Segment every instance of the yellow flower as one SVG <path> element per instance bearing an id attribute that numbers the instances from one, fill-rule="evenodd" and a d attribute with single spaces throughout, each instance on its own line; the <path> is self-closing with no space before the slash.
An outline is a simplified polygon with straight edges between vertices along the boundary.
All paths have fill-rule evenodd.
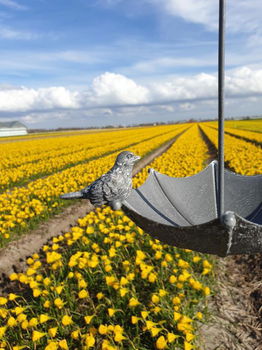
<path id="1" fill-rule="evenodd" d="M 106 325 L 101 324 L 98 329 L 98 332 L 102 335 L 103 335 L 107 334 L 108 328 Z"/>
<path id="2" fill-rule="evenodd" d="M 0 308 L 0 315 L 2 318 L 6 318 L 8 314 L 8 311 L 6 309 L 2 308 Z"/>
<path id="3" fill-rule="evenodd" d="M 91 321 L 94 316 L 95 315 L 88 315 L 84 317 L 86 324 L 90 324 Z"/>
<path id="4" fill-rule="evenodd" d="M 141 315 L 143 319 L 146 319 L 148 317 L 149 313 L 148 311 L 141 311 Z"/>
<path id="5" fill-rule="evenodd" d="M 212 269 L 212 264 L 208 262 L 209 261 L 205 259 L 203 262 L 203 267 L 205 268 Z"/>
<path id="6" fill-rule="evenodd" d="M 54 304 L 58 309 L 62 309 L 64 305 L 64 303 L 61 298 L 57 298 L 54 300 Z"/>
<path id="7" fill-rule="evenodd" d="M 50 301 L 48 300 L 46 300 L 43 305 L 45 308 L 50 308 Z"/>
<path id="8" fill-rule="evenodd" d="M 156 281 L 157 277 L 157 275 L 153 273 L 150 273 L 148 277 L 148 280 L 150 283 L 154 283 Z"/>
<path id="9" fill-rule="evenodd" d="M 73 323 L 71 316 L 65 315 L 64 315 L 62 319 L 62 324 L 65 326 L 67 326 Z"/>
<path id="10" fill-rule="evenodd" d="M 128 289 L 126 288 L 120 288 L 119 291 L 121 297 L 123 297 L 128 293 Z"/>
<path id="11" fill-rule="evenodd" d="M 121 342 L 122 340 L 126 339 L 126 337 L 122 335 L 122 332 L 115 332 L 114 340 L 117 342 Z"/>
<path id="12" fill-rule="evenodd" d="M 153 327 L 157 325 L 155 322 L 151 321 L 147 320 L 149 321 L 145 321 L 146 323 L 146 328 L 147 330 L 151 330 Z"/>
<path id="13" fill-rule="evenodd" d="M 158 296 L 155 294 L 153 294 L 151 298 L 151 301 L 155 304 L 159 303 L 160 299 L 159 296 Z"/>
<path id="14" fill-rule="evenodd" d="M 108 308 L 108 313 L 111 318 L 115 313 L 117 310 L 116 310 L 112 308 Z"/>
<path id="15" fill-rule="evenodd" d="M 5 305 L 7 303 L 8 299 L 4 297 L 0 297 L 0 305 Z"/>
<path id="16" fill-rule="evenodd" d="M 161 336 L 157 339 L 156 344 L 156 348 L 159 349 L 165 349 L 167 347 L 167 343 L 165 338 L 163 337 L 165 336 Z"/>
<path id="17" fill-rule="evenodd" d="M 5 326 L 1 327 L 0 328 L 0 339 L 2 339 L 5 334 L 6 330 L 7 327 Z"/>
<path id="18" fill-rule="evenodd" d="M 210 288 L 209 287 L 205 287 L 204 286 L 203 291 L 206 296 L 210 295 Z"/>
<path id="19" fill-rule="evenodd" d="M 160 289 L 159 291 L 159 295 L 162 297 L 166 295 L 167 293 L 167 291 L 163 289 Z"/>
<path id="20" fill-rule="evenodd" d="M 155 337 L 162 329 L 163 328 L 152 327 L 150 331 L 153 337 Z"/>
<path id="21" fill-rule="evenodd" d="M 54 328 L 49 328 L 48 331 L 49 336 L 54 338 L 56 336 L 58 327 L 52 327 Z"/>
<path id="22" fill-rule="evenodd" d="M 184 268 L 188 268 L 189 267 L 189 263 L 182 259 L 179 259 L 178 262 L 178 266 Z"/>
<path id="23" fill-rule="evenodd" d="M 51 341 L 45 348 L 45 350 L 57 350 L 58 348 L 58 346 L 56 342 Z"/>
<path id="24" fill-rule="evenodd" d="M 134 307 L 138 305 L 139 304 L 140 304 L 138 300 L 136 298 L 132 297 L 129 301 L 129 307 Z"/>
<path id="25" fill-rule="evenodd" d="M 94 233 L 94 227 L 90 226 L 88 226 L 86 230 L 86 233 L 90 234 Z"/>
<path id="26" fill-rule="evenodd" d="M 118 325 L 113 326 L 113 330 L 115 334 L 119 332 L 122 333 L 123 333 L 124 330 L 123 329 L 120 325 L 116 324 Z M 108 329 L 110 327 L 109 325 Z"/>
<path id="27" fill-rule="evenodd" d="M 43 280 L 43 284 L 46 286 L 50 285 L 51 283 L 51 279 L 47 277 Z"/>
<path id="28" fill-rule="evenodd" d="M 134 273 L 130 273 L 127 275 L 127 279 L 130 281 L 131 281 L 135 278 L 135 274 Z"/>
<path id="29" fill-rule="evenodd" d="M 32 336 L 32 341 L 35 342 L 37 341 L 46 335 L 46 333 L 41 332 L 34 330 Z"/>
<path id="30" fill-rule="evenodd" d="M 35 274 L 36 272 L 36 270 L 32 268 L 28 268 L 26 272 L 27 276 L 31 276 Z"/>
<path id="31" fill-rule="evenodd" d="M 199 320 L 202 320 L 203 318 L 203 314 L 200 312 L 198 312 L 197 311 L 196 316 Z"/>
<path id="32" fill-rule="evenodd" d="M 155 306 L 152 310 L 155 314 L 159 313 L 161 310 L 161 308 L 159 306 Z"/>
<path id="33" fill-rule="evenodd" d="M 98 292 L 96 296 L 98 300 L 102 299 L 104 296 L 105 295 L 101 292 L 99 292 L 99 294 Z"/>
<path id="34" fill-rule="evenodd" d="M 129 283 L 128 279 L 122 276 L 120 280 L 120 284 L 121 286 L 125 285 Z"/>
<path id="35" fill-rule="evenodd" d="M 78 287 L 81 288 L 86 288 L 87 287 L 87 283 L 84 279 L 80 279 L 78 282 Z"/>
<path id="36" fill-rule="evenodd" d="M 38 322 L 37 318 L 33 317 L 35 318 L 30 319 L 29 324 L 30 327 L 35 327 L 38 323 Z"/>
<path id="37" fill-rule="evenodd" d="M 15 318 L 14 317 L 10 317 L 7 321 L 7 325 L 10 327 L 13 327 L 17 325 L 17 322 Z"/>
<path id="38" fill-rule="evenodd" d="M 76 330 L 72 332 L 71 333 L 71 338 L 76 340 L 77 339 L 78 339 L 80 334 L 80 330 Z"/>
<path id="39" fill-rule="evenodd" d="M 60 286 L 55 287 L 55 291 L 56 291 L 58 295 L 60 295 L 63 289 L 63 286 L 60 285 Z"/>
<path id="40" fill-rule="evenodd" d="M 88 349 L 94 346 L 95 344 L 95 340 L 94 336 L 90 333 L 91 334 L 87 334 L 85 338 L 85 343 Z"/>
<path id="41" fill-rule="evenodd" d="M 9 275 L 9 279 L 12 281 L 19 279 L 18 278 L 18 277 L 17 273 L 13 273 Z"/>
<path id="42" fill-rule="evenodd" d="M 167 341 L 170 343 L 174 341 L 175 339 L 179 338 L 179 336 L 172 333 L 168 333 L 167 336 Z"/>
<path id="43" fill-rule="evenodd" d="M 175 312 L 174 312 L 174 320 L 177 321 L 183 316 L 179 313 Z"/>
<path id="44" fill-rule="evenodd" d="M 89 297 L 89 294 L 87 290 L 83 289 L 78 293 L 78 297 L 81 299 L 83 299 Z"/>
<path id="45" fill-rule="evenodd" d="M 21 323 L 22 322 L 26 320 L 27 316 L 23 313 L 22 313 L 18 315 L 17 320 L 17 321 Z"/>
<path id="46" fill-rule="evenodd" d="M 184 341 L 184 350 L 190 350 L 194 348 L 195 346 L 192 345 L 186 341 Z"/>
<path id="47" fill-rule="evenodd" d="M 33 291 L 33 296 L 36 297 L 40 296 L 41 294 L 41 290 L 38 288 L 34 288 Z"/>
<path id="48" fill-rule="evenodd" d="M 67 343 L 66 339 L 62 339 L 64 340 L 59 341 L 59 345 L 61 349 L 66 350 L 68 350 L 69 349 Z"/>
<path id="49" fill-rule="evenodd" d="M 133 324 L 137 324 L 139 320 L 140 320 L 142 319 L 136 316 L 131 316 L 131 323 Z"/>
<path id="50" fill-rule="evenodd" d="M 188 342 L 192 341 L 195 337 L 192 333 L 186 333 L 186 341 Z"/>
<path id="51" fill-rule="evenodd" d="M 17 306 L 14 310 L 13 312 L 17 315 L 21 314 L 25 309 L 24 307 Z"/>
<path id="52" fill-rule="evenodd" d="M 9 296 L 9 300 L 11 301 L 16 299 L 17 297 L 18 299 L 18 295 L 14 294 L 15 293 L 10 293 Z"/>
<path id="53" fill-rule="evenodd" d="M 181 301 L 179 297 L 174 297 L 172 300 L 172 301 L 174 305 L 178 305 L 182 302 Z"/>
<path id="54" fill-rule="evenodd" d="M 30 323 L 26 320 L 24 320 L 21 324 L 21 328 L 25 330 L 28 328 L 29 324 Z"/>
<path id="55" fill-rule="evenodd" d="M 39 317 L 40 324 L 41 323 L 43 323 L 49 320 L 51 318 L 49 316 L 45 314 L 41 314 Z"/>
<path id="56" fill-rule="evenodd" d="M 194 256 L 192 260 L 193 260 L 194 263 L 196 263 L 200 261 L 201 259 L 201 257 L 199 256 Z"/>

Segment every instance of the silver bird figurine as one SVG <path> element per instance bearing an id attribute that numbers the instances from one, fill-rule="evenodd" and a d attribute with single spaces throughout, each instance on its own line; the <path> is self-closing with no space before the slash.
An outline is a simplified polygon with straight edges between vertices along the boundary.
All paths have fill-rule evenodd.
<path id="1" fill-rule="evenodd" d="M 129 196 L 132 189 L 132 172 L 134 164 L 140 157 L 135 155 L 129 151 L 122 151 L 117 157 L 114 166 L 105 174 L 100 177 L 91 184 L 83 189 L 82 190 L 61 195 L 60 198 L 65 199 L 72 199 L 76 198 L 89 199 L 92 205 L 96 207 L 102 206 L 104 204 L 108 205 L 114 210 L 121 210 L 122 202 Z"/>

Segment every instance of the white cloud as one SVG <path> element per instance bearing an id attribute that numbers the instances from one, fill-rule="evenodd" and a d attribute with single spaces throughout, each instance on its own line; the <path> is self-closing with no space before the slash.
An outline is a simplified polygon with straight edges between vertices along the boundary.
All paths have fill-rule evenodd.
<path id="1" fill-rule="evenodd" d="M 27 9 L 27 7 L 23 5 L 19 4 L 19 3 L 12 0 L 0 0 L 0 5 L 1 5 L 14 9 L 19 10 L 23 10 Z"/>
<path id="2" fill-rule="evenodd" d="M 262 70 L 253 70 L 247 67 L 242 67 L 236 69 L 232 71 L 231 75 L 226 77 L 226 83 L 227 90 L 230 95 L 236 95 L 240 96 L 243 95 L 262 94 Z"/>
<path id="3" fill-rule="evenodd" d="M 169 57 L 162 57 L 140 61 L 134 64 L 131 69 L 135 71 L 146 73 L 158 72 L 164 69 L 168 69 L 172 68 L 176 69 L 179 67 L 203 67 L 214 66 L 218 57 L 209 55 L 209 57 L 204 57 L 200 58 L 196 57 L 181 57 L 177 58 Z"/>
<path id="4" fill-rule="evenodd" d="M 99 104 L 101 100 L 104 105 L 106 103 L 110 105 L 113 104 L 136 104 L 145 103 L 149 102 L 149 92 L 147 88 L 137 84 L 132 80 L 122 75 L 113 73 L 106 72 L 93 80 L 92 88 L 94 100 Z"/>
<path id="5" fill-rule="evenodd" d="M 52 87 L 48 88 L 32 89 L 21 87 L 22 88 L 4 89 L 0 90 L 0 111 L 11 112 L 16 112 L 14 111 L 23 112 L 33 110 L 42 110 L 58 108 L 77 108 L 78 106 L 77 98 L 78 94 L 77 92 L 72 92 L 67 89 L 63 87 Z"/>
<path id="6" fill-rule="evenodd" d="M 166 106 L 175 103 L 179 104 L 180 109 L 185 110 L 189 110 L 193 108 L 196 101 L 205 100 L 215 100 L 217 97 L 217 78 L 215 75 L 203 73 L 195 75 L 183 77 L 179 76 L 170 77 L 166 80 L 150 83 L 145 86 L 138 84 L 133 80 L 119 74 L 111 73 L 107 72 L 95 78 L 91 86 L 87 89 L 83 91 L 73 91 L 63 87 L 54 87 L 34 89 L 25 87 L 17 88 L 10 86 L 4 86 L 0 87 L 0 112 L 27 112 L 59 110 L 98 109 L 104 110 L 103 114 L 112 115 L 112 108 L 117 107 L 123 107 L 132 108 L 132 106 L 140 107 L 153 105 Z M 262 95 L 262 69 L 252 69 L 248 67 L 243 67 L 226 72 L 226 95 L 229 98 L 242 97 L 252 97 Z"/>
<path id="7" fill-rule="evenodd" d="M 0 38 L 6 39 L 25 40 L 30 40 L 38 38 L 38 36 L 36 33 L 25 31 L 18 31 L 8 27 L 0 26 Z"/>
<path id="8" fill-rule="evenodd" d="M 216 77 L 210 74 L 201 73 L 194 76 L 184 77 L 175 77 L 169 80 L 162 83 L 157 83 L 152 84 L 152 93 L 155 99 L 159 99 L 165 101 L 171 101 L 190 100 L 215 97 L 216 93 L 217 85 L 217 81 Z"/>
<path id="9" fill-rule="evenodd" d="M 170 15 L 181 17 L 186 21 L 204 25 L 207 29 L 212 30 L 217 29 L 218 19 L 218 0 L 164 0 L 146 0 L 158 6 Z M 239 0 L 235 1 L 230 1 L 226 2 L 226 20 L 228 29 L 233 32 L 247 32 L 249 33 L 260 28 L 261 24 L 262 2 L 259 0 L 246 1 L 248 0 Z"/>

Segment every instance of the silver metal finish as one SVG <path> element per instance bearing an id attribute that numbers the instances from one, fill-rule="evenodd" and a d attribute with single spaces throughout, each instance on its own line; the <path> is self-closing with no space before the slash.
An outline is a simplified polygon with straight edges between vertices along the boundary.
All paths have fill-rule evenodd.
<path id="1" fill-rule="evenodd" d="M 149 177 L 143 185 L 137 189 L 133 189 L 130 196 L 123 202 L 122 209 L 137 225 L 154 237 L 165 243 L 182 248 L 190 249 L 204 253 L 209 253 L 224 256 L 232 254 L 251 254 L 262 252 L 262 207 L 261 203 L 262 193 L 262 175 L 252 176 L 242 176 L 226 170 L 224 175 L 225 183 L 225 212 L 221 218 L 218 211 L 219 198 L 218 193 L 218 161 L 213 161 L 201 172 L 193 176 L 181 178 L 176 178 L 161 174 L 151 169 Z"/>
<path id="2" fill-rule="evenodd" d="M 222 218 L 224 211 L 224 79 L 225 71 L 224 67 L 225 63 L 225 55 L 224 51 L 225 41 L 225 0 L 219 0 L 219 24 L 218 57 L 218 130 L 219 128 L 218 137 L 218 191 L 219 197 L 218 206 L 219 218 L 223 219 Z"/>

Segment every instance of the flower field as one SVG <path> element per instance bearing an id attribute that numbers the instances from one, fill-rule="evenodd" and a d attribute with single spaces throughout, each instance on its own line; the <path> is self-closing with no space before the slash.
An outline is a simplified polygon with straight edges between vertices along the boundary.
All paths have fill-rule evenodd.
<path id="1" fill-rule="evenodd" d="M 239 174 L 246 175 L 256 175 L 261 173 L 262 165 L 262 151 L 261 147 L 246 141 L 227 134 L 226 133 L 224 138 L 225 148 L 225 161 L 230 169 L 234 171 Z M 218 132 L 217 130 L 204 124 L 201 127 L 213 144 L 217 147 L 218 141 L 217 143 Z M 247 134 L 246 138 L 249 138 L 250 132 L 247 131 L 246 134 Z"/>
<path id="2" fill-rule="evenodd" d="M 74 191 L 89 184 L 109 169 L 119 151 L 127 148 L 137 154 L 143 156 L 150 152 L 186 129 L 189 125 L 153 128 L 133 130 L 121 132 L 117 132 L 117 141 L 110 143 L 115 135 L 110 135 L 106 132 L 107 141 L 100 140 L 101 146 L 84 151 L 84 156 L 86 161 L 76 165 L 72 166 L 48 176 L 40 178 L 30 182 L 24 186 L 15 186 L 3 192 L 0 196 L 0 243 L 3 245 L 5 241 L 11 239 L 13 234 L 24 230 L 41 217 L 45 217 L 58 207 L 61 207 L 66 204 L 58 198 L 61 193 L 65 192 Z M 66 155 L 67 160 L 71 157 L 71 164 L 75 162 L 79 163 L 79 155 L 82 151 Z M 16 148 L 11 144 L 15 150 L 14 158 L 19 157 L 20 147 Z M 45 143 L 50 143 L 50 140 L 41 140 L 41 147 L 45 149 Z M 67 146 L 64 146 L 68 151 L 70 147 L 70 140 L 66 139 Z M 50 158 L 44 159 L 47 168 L 50 163 Z M 98 140 L 102 135 L 105 140 L 105 135 L 98 133 Z M 38 149 L 40 141 L 36 141 L 36 149 Z M 26 147 L 25 142 L 22 142 L 21 148 Z M 15 173 L 17 167 L 10 170 Z M 74 136 L 71 140 L 74 146 Z M 34 163 L 29 166 L 37 167 Z M 31 153 L 35 154 L 33 148 Z M 64 141 L 59 138 L 57 141 Z M 82 139 L 80 143 L 86 141 Z M 24 166 L 28 166 L 27 162 Z"/>
<path id="3" fill-rule="evenodd" d="M 261 133 L 262 131 L 262 119 L 252 119 L 254 120 L 249 120 L 225 121 L 225 127 L 233 128 L 237 129 L 241 130 L 240 129 L 248 131 L 258 132 Z"/>
<path id="4" fill-rule="evenodd" d="M 69 231 L 54 238 L 42 248 L 40 252 L 27 259 L 28 269 L 23 273 L 12 273 L 10 277 L 12 291 L 0 298 L 0 349 L 41 349 L 45 350 L 68 349 L 98 349 L 106 350 L 127 349 L 148 350 L 159 349 L 182 350 L 200 349 L 197 338 L 199 323 L 205 322 L 209 296 L 214 292 L 213 262 L 210 257 L 187 250 L 182 250 L 162 244 L 137 227 L 120 211 L 113 212 L 109 207 L 103 207 L 89 213 L 84 217 L 78 220 L 78 224 Z M 62 192 L 74 191 L 86 185 L 110 168 L 118 151 L 116 148 L 110 155 L 104 145 L 102 154 L 91 160 L 70 167 L 47 177 L 33 181 L 26 186 L 2 194 L 0 198 L 2 205 L 1 223 L 3 240 L 8 239 L 23 222 L 27 225 L 30 221 L 30 215 L 26 217 L 18 213 L 32 213 L 27 209 L 31 199 L 38 202 L 39 211 L 32 206 L 34 213 L 31 218 L 57 206 L 64 205 L 57 197 Z M 185 131 L 167 151 L 152 162 L 149 166 L 160 172 L 179 177 L 192 175 L 203 169 L 209 156 L 207 144 L 202 140 L 197 123 L 173 126 L 150 128 L 144 128 L 141 135 L 137 132 L 128 138 L 126 133 L 120 142 L 125 142 L 129 149 L 135 153 L 143 156 L 179 133 Z M 258 147 L 248 142 L 227 135 L 226 160 L 235 171 L 243 173 L 256 173 L 255 163 L 262 159 Z M 133 180 L 134 187 L 141 185 L 147 177 L 147 167 L 137 174 Z M 215 143 L 216 130 L 205 125 L 200 125 L 211 141 Z M 55 139 L 49 145 L 55 153 L 64 148 L 55 144 Z M 7 227 L 8 217 L 14 226 Z M 83 140 L 78 143 L 80 153 Z M 228 156 L 229 149 L 235 150 Z M 235 149 L 235 141 L 240 146 Z M 87 137 L 85 134 L 74 137 Z M 33 155 L 37 157 L 37 149 Z M 7 207 L 12 204 L 12 209 Z M 20 215 L 21 221 L 17 221 Z"/>

